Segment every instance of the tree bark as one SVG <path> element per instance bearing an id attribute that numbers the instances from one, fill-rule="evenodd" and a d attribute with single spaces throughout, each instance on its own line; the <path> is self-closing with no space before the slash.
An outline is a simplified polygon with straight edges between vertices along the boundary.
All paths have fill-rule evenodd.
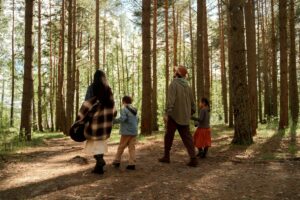
<path id="1" fill-rule="evenodd" d="M 33 10 L 34 0 L 26 0 L 25 3 L 25 43 L 24 48 L 25 52 L 24 59 L 24 67 L 23 90 L 22 101 L 21 118 L 20 133 L 20 137 L 23 137 L 25 133 L 25 139 L 28 141 L 32 140 L 31 139 L 31 123 L 32 111 L 33 87 L 33 81 L 32 68 L 33 52 L 34 48 L 32 42 L 33 15 Z"/>
<path id="2" fill-rule="evenodd" d="M 71 126 L 72 122 L 72 117 L 74 105 L 74 101 L 72 92 L 73 88 L 73 79 L 72 60 L 72 49 L 74 48 L 73 45 L 73 0 L 68 0 L 68 41 L 67 60 L 67 87 L 66 114 L 66 127 L 67 131 Z"/>
<path id="3" fill-rule="evenodd" d="M 257 2 L 257 38 L 257 48 L 258 52 L 257 57 L 257 73 L 258 91 L 258 111 L 257 115 L 260 123 L 264 122 L 263 121 L 262 106 L 262 90 L 261 73 L 261 62 L 260 57 L 261 53 L 260 32 L 260 23 L 261 25 L 260 18 L 260 2 Z"/>
<path id="4" fill-rule="evenodd" d="M 41 52 L 42 54 L 41 47 L 41 28 L 42 30 L 41 23 L 41 0 L 39 0 L 38 3 L 38 125 L 39 131 L 43 132 L 42 117 L 42 101 L 43 95 L 42 89 L 41 64 Z"/>
<path id="5" fill-rule="evenodd" d="M 72 48 L 72 81 L 73 81 L 72 85 L 72 89 L 71 93 L 73 101 L 73 105 L 71 120 L 73 123 L 75 112 L 77 115 L 78 110 L 74 110 L 76 107 L 74 105 L 75 100 L 74 102 L 75 95 L 75 88 L 77 83 L 76 82 L 76 78 L 77 64 L 76 66 L 77 60 L 77 56 L 76 51 L 77 47 L 76 44 L 76 40 L 78 40 L 77 36 L 76 38 L 77 24 L 76 18 L 77 12 L 77 1 L 75 0 L 73 0 L 73 11 L 72 18 L 73 16 L 72 23 L 73 23 L 72 30 L 72 39 L 73 43 Z"/>
<path id="6" fill-rule="evenodd" d="M 57 94 L 56 115 L 56 124 L 57 130 L 60 130 L 64 132 L 64 134 L 67 134 L 67 130 L 65 124 L 66 120 L 65 111 L 65 104 L 63 90 L 64 86 L 64 66 L 65 42 L 64 36 L 65 34 L 65 0 L 62 0 L 61 8 L 60 27 L 59 51 L 58 74 L 58 83 Z"/>
<path id="7" fill-rule="evenodd" d="M 11 75 L 11 100 L 10 117 L 10 126 L 13 127 L 14 125 L 14 106 L 15 88 L 15 49 L 14 51 L 15 45 L 15 0 L 12 0 L 12 37 L 11 35 L 12 43 L 12 58 Z"/>
<path id="8" fill-rule="evenodd" d="M 278 74 L 277 70 L 277 40 L 275 32 L 275 25 L 274 6 L 274 0 L 271 0 L 271 16 L 272 20 L 271 27 L 271 56 L 272 74 L 272 84 L 271 103 L 271 115 L 277 117 L 278 115 L 278 105 L 277 101 L 278 95 L 277 74 Z"/>
<path id="9" fill-rule="evenodd" d="M 266 34 L 265 27 L 266 29 L 266 24 L 265 7 L 267 7 L 263 4 L 265 4 L 263 1 L 262 6 L 262 15 L 263 15 L 261 24 L 262 38 L 262 42 L 263 60 L 263 73 L 264 91 L 264 116 L 267 117 L 268 121 L 270 118 L 270 111 L 271 107 L 270 102 L 270 94 L 269 75 L 269 68 L 268 57 L 269 57 L 268 53 L 268 49 L 266 39 Z"/>
<path id="10" fill-rule="evenodd" d="M 224 25 L 222 5 L 220 1 L 220 0 L 218 2 L 219 26 L 219 31 L 220 49 L 220 56 L 221 68 L 220 66 L 221 72 L 221 76 L 222 94 L 222 98 L 224 117 L 224 121 L 227 125 L 228 121 L 228 109 L 227 90 L 227 82 L 226 73 L 225 58 L 225 54 L 224 35 Z M 212 79 L 212 76 L 211 77 Z"/>
<path id="11" fill-rule="evenodd" d="M 147 0 L 143 0 L 142 3 L 142 10 L 143 8 L 142 15 L 142 54 L 143 58 L 142 59 L 142 78 L 143 76 L 142 85 L 143 88 L 142 93 L 142 106 L 141 133 L 145 135 L 150 135 L 151 133 L 152 128 L 151 121 L 152 117 L 151 116 L 152 113 L 150 112 L 152 107 L 151 102 L 151 36 L 150 32 L 151 28 L 150 29 L 151 7 L 151 1 Z"/>
<path id="12" fill-rule="evenodd" d="M 290 37 L 290 52 L 289 57 L 290 55 L 289 62 L 289 99 L 291 116 L 293 124 L 294 125 L 296 125 L 298 121 L 299 113 L 299 100 L 298 91 L 297 78 L 296 59 L 296 55 L 295 34 L 295 10 L 294 6 L 295 6 L 294 0 L 290 0 L 289 3 L 289 21 L 290 31 L 289 29 Z"/>
<path id="13" fill-rule="evenodd" d="M 95 28 L 95 56 L 94 54 L 95 62 L 95 66 L 96 70 L 99 69 L 100 69 L 99 47 L 100 46 L 99 41 L 99 17 L 100 7 L 99 9 L 100 0 L 96 0 L 96 11 Z"/>
<path id="14" fill-rule="evenodd" d="M 153 47 L 152 51 L 153 67 L 153 79 L 152 98 L 152 130 L 154 131 L 158 131 L 159 127 L 158 126 L 158 122 L 157 115 L 158 117 L 157 109 L 158 111 L 157 98 L 157 0 L 154 0 L 153 3 Z"/>
<path id="15" fill-rule="evenodd" d="M 250 112 L 249 99 L 246 72 L 245 46 L 244 23 L 244 0 L 230 0 L 229 8 L 231 21 L 230 32 L 232 40 L 232 45 L 230 50 L 232 57 L 232 72 L 233 99 L 234 117 L 235 121 L 234 126 L 234 137 L 232 143 L 237 144 L 248 145 L 253 143 L 252 134 L 252 130 Z"/>
<path id="16" fill-rule="evenodd" d="M 54 85 L 54 71 L 52 55 L 52 21 L 51 16 L 52 12 L 51 7 L 51 0 L 49 0 L 49 8 L 50 12 L 49 19 L 49 55 L 50 79 L 49 77 L 50 85 L 49 83 L 50 89 L 49 99 L 50 111 L 50 116 L 51 128 L 50 126 L 52 133 L 54 130 L 54 114 L 53 107 Z"/>
<path id="17" fill-rule="evenodd" d="M 192 78 L 192 89 L 194 97 L 195 97 L 196 92 L 195 79 L 196 78 L 195 75 L 195 69 L 194 52 L 194 47 L 193 30 L 192 13 L 192 9 L 191 5 L 192 3 L 191 1 L 193 0 L 189 0 L 189 27 L 190 37 L 190 41 L 191 47 L 190 45 L 191 51 L 191 62 Z"/>
<path id="18" fill-rule="evenodd" d="M 247 43 L 246 41 L 247 49 L 247 54 L 248 76 L 249 94 L 251 117 L 253 135 L 256 135 L 257 121 L 257 82 L 256 51 L 256 42 L 255 21 L 255 9 L 254 0 L 248 0 L 245 5 L 245 15 L 246 31 Z"/>
<path id="19" fill-rule="evenodd" d="M 203 20 L 203 10 L 204 4 L 203 0 L 197 0 L 197 101 L 199 101 L 205 95 L 204 92 L 204 76 L 203 71 L 204 73 L 203 66 Z"/>
<path id="20" fill-rule="evenodd" d="M 168 12 L 169 8 L 169 4 L 168 1 L 170 0 L 166 0 L 164 1 L 165 21 L 165 54 L 165 76 L 166 80 L 165 91 L 165 106 L 167 103 L 167 98 L 169 82 L 169 30 L 168 26 L 169 26 L 168 20 L 169 16 Z"/>
<path id="21" fill-rule="evenodd" d="M 176 16 L 175 5 L 175 1 L 173 1 L 172 6 L 172 17 L 173 33 L 173 66 L 177 66 L 178 62 L 177 64 L 177 48 L 178 34 L 178 30 L 177 25 L 178 25 L 176 21 Z"/>
<path id="22" fill-rule="evenodd" d="M 232 128 L 234 124 L 233 107 L 233 103 L 232 80 L 231 82 L 232 78 L 232 56 L 230 51 L 232 43 L 232 41 L 230 31 L 230 27 L 231 25 L 229 8 L 227 7 L 226 15 L 227 23 L 227 41 L 228 59 L 228 68 L 229 74 L 228 72 L 229 86 L 229 110 L 228 114 L 229 120 L 229 127 L 231 127 Z M 227 0 L 226 0 L 226 4 L 229 5 L 229 1 Z"/>
<path id="23" fill-rule="evenodd" d="M 203 0 L 203 64 L 204 82 L 204 96 L 209 99 L 210 99 L 210 71 L 209 56 L 208 37 L 207 18 L 207 13 L 206 0 Z"/>
<path id="24" fill-rule="evenodd" d="M 287 1 L 283 0 L 284 1 L 280 0 L 279 3 L 279 24 L 280 46 L 280 112 L 279 129 L 283 129 L 287 127 L 288 125 L 288 80 L 287 53 Z"/>

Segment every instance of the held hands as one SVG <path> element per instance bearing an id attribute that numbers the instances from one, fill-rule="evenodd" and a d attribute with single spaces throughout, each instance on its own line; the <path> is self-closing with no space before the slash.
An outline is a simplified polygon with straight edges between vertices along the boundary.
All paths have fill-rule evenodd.
<path id="1" fill-rule="evenodd" d="M 165 115 L 163 118 L 165 124 L 167 124 L 168 120 L 168 115 Z"/>

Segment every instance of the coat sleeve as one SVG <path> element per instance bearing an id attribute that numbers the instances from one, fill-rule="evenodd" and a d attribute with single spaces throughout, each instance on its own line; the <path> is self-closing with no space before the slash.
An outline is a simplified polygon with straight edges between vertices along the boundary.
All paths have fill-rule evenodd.
<path id="1" fill-rule="evenodd" d="M 166 111 L 169 116 L 171 114 L 173 110 L 175 105 L 176 95 L 176 88 L 174 84 L 172 84 L 169 86 L 168 93 L 167 105 L 167 109 Z"/>
<path id="2" fill-rule="evenodd" d="M 114 120 L 114 123 L 117 123 L 115 124 L 125 122 L 127 119 L 127 114 L 125 109 L 122 109 L 120 115 L 120 117 Z"/>

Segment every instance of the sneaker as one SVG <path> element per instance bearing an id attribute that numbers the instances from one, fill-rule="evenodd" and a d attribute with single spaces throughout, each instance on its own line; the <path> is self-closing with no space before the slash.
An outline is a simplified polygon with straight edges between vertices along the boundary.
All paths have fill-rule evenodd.
<path id="1" fill-rule="evenodd" d="M 128 170 L 135 170 L 135 165 L 129 165 L 125 168 Z"/>

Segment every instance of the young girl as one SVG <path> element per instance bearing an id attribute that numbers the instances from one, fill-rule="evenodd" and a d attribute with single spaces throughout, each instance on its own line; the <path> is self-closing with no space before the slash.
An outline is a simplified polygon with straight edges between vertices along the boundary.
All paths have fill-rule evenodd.
<path id="1" fill-rule="evenodd" d="M 211 138 L 210 119 L 210 106 L 209 102 L 207 98 L 202 98 L 199 104 L 200 110 L 199 114 L 199 118 L 194 118 L 192 119 L 198 122 L 198 127 L 194 135 L 194 145 L 198 148 L 199 152 L 197 156 L 199 156 L 201 158 L 205 158 L 208 151 L 208 149 L 211 145 Z"/>

